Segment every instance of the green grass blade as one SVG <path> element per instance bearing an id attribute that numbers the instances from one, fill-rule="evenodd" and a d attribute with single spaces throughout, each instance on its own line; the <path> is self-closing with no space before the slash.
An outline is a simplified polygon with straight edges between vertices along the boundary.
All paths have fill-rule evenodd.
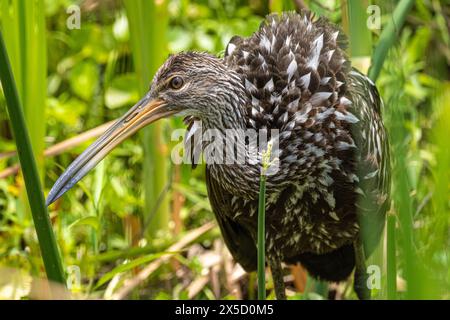
<path id="1" fill-rule="evenodd" d="M 407 111 L 404 107 L 407 103 L 407 100 L 401 92 L 405 84 L 403 77 L 399 77 L 396 83 L 398 94 L 390 99 L 386 109 L 387 121 L 390 137 L 391 146 L 395 157 L 391 158 L 392 164 L 392 196 L 399 226 L 399 263 L 402 267 L 402 276 L 406 281 L 407 285 L 406 290 L 406 299 L 419 299 L 424 298 L 423 284 L 426 276 L 421 270 L 422 263 L 417 253 L 414 240 L 415 236 L 414 232 L 413 215 L 414 209 L 411 193 L 413 189 L 411 179 L 405 168 L 405 163 L 409 163 L 408 150 L 408 140 L 409 135 L 406 118 L 408 116 Z"/>
<path id="2" fill-rule="evenodd" d="M 23 0 L 17 1 L 10 1 L 0 0 L 0 6 L 2 11 L 1 20 L 3 30 L 7 30 L 4 38 L 9 54 L 13 73 L 16 80 L 16 85 L 23 108 L 24 115 L 32 145 L 34 154 L 42 182 L 43 174 L 44 158 L 43 153 L 45 146 L 44 140 L 46 124 L 45 117 L 45 111 L 47 92 L 47 60 L 45 18 L 45 9 L 43 0 L 33 1 L 29 3 Z"/>
<path id="3" fill-rule="evenodd" d="M 448 143 L 448 137 L 450 137 L 450 82 L 444 82 L 436 91 L 432 104 L 433 110 L 435 110 L 435 124 L 432 128 L 431 136 L 435 147 L 435 162 L 431 168 L 434 187 L 431 203 L 432 209 L 429 214 L 433 219 L 429 227 L 429 231 L 424 233 L 421 238 L 427 238 L 428 248 L 424 253 L 426 268 L 434 274 L 433 281 L 428 281 L 427 286 L 428 298 L 435 299 L 439 299 L 439 297 L 448 297 L 450 290 L 449 282 L 450 276 L 450 253 L 448 249 L 450 218 L 450 149 Z"/>
<path id="4" fill-rule="evenodd" d="M 141 95 L 145 94 L 150 84 L 153 75 L 164 61 L 167 56 L 167 45 L 165 36 L 168 20 L 167 1 L 127 0 L 124 2 L 129 23 L 131 44 L 135 68 L 139 81 Z M 167 154 L 163 152 L 166 148 L 164 143 L 163 132 L 164 121 L 160 121 L 144 129 L 141 136 L 144 149 L 144 160 L 143 177 L 145 197 L 144 221 L 150 221 L 148 234 L 154 237 L 157 231 L 167 231 L 170 219 L 169 204 L 167 197 L 160 200 L 160 196 L 165 189 L 168 181 L 168 165 Z M 159 203 L 156 211 L 154 206 Z"/>
<path id="5" fill-rule="evenodd" d="M 349 44 L 348 53 L 353 66 L 365 74 L 369 68 L 372 52 L 372 34 L 367 25 L 367 8 L 370 3 L 368 0 L 341 0 L 342 16 L 342 23 L 345 34 L 348 36 Z M 366 257 L 366 266 L 375 265 L 380 267 L 383 266 L 383 254 L 382 246 L 378 245 L 371 255 Z M 374 213 L 377 209 L 373 204 L 364 197 L 358 198 L 358 206 L 362 208 L 370 208 Z M 372 231 L 369 226 L 368 228 L 361 228 L 361 235 L 364 243 Z M 373 290 L 371 294 L 374 297 L 379 297 L 380 292 Z M 358 171 L 359 177 L 363 168 L 359 167 L 364 164 L 359 162 Z M 355 136 L 360 134 L 360 132 L 352 132 Z M 322 296 L 327 296 L 326 292 L 322 292 Z"/>
<path id="6" fill-rule="evenodd" d="M 276 12 L 281 13 L 283 10 L 283 0 L 270 0 L 269 3 L 269 8 L 270 12 Z"/>
<path id="7" fill-rule="evenodd" d="M 57 246 L 45 204 L 39 176 L 30 141 L 16 86 L 7 54 L 2 32 L 0 30 L 0 77 L 6 102 L 8 112 L 15 139 L 16 144 L 25 182 L 29 201 L 43 259 L 48 278 L 53 281 L 64 283 L 65 278 Z"/>
<path id="8" fill-rule="evenodd" d="M 343 28 L 349 39 L 349 47 L 348 52 L 352 60 L 352 64 L 362 72 L 366 73 L 370 63 L 370 59 L 372 52 L 372 36 L 371 32 L 367 26 L 367 16 L 366 9 L 369 4 L 369 0 L 341 0 L 342 12 L 342 20 Z"/>
<path id="9" fill-rule="evenodd" d="M 346 31 L 351 41 L 349 44 L 350 52 L 349 52 L 352 57 L 370 56 L 372 52 L 372 37 L 371 32 L 367 26 L 367 17 L 366 10 L 369 4 L 369 0 L 342 0 L 342 13 L 343 19 L 342 19 L 344 31 Z"/>
<path id="10" fill-rule="evenodd" d="M 396 238 L 395 234 L 396 230 L 396 217 L 392 214 L 388 214 L 387 219 L 387 252 L 386 256 L 387 260 L 387 296 L 388 300 L 395 300 L 396 298 L 397 288 L 396 283 L 397 279 L 396 264 Z"/>
<path id="11" fill-rule="evenodd" d="M 258 218 L 257 251 L 257 268 L 258 290 L 258 300 L 266 300 L 265 273 L 265 210 L 266 182 L 266 177 L 265 172 L 262 172 L 260 179 L 259 201 L 258 212 Z"/>
<path id="12" fill-rule="evenodd" d="M 44 166 L 45 132 L 46 126 L 45 111 L 47 95 L 47 60 L 45 14 L 45 7 L 44 0 L 39 0 L 28 3 L 27 1 L 19 1 L 24 8 L 24 20 L 19 21 L 26 34 L 24 36 L 25 44 L 21 49 L 23 91 L 21 95 L 24 109 L 25 119 L 29 133 L 34 154 L 42 182 L 43 176 Z"/>
<path id="13" fill-rule="evenodd" d="M 174 255 L 179 252 L 157 252 L 159 253 L 146 255 L 125 263 L 121 264 L 105 274 L 100 278 L 95 286 L 97 288 L 109 281 L 115 276 L 120 273 L 126 272 L 133 269 L 138 267 L 144 264 L 147 264 L 163 256 L 168 255 Z"/>
<path id="14" fill-rule="evenodd" d="M 267 149 L 264 153 L 262 159 L 262 165 L 260 177 L 260 185 L 258 203 L 258 219 L 257 242 L 257 268 L 258 290 L 258 300 L 266 300 L 265 275 L 265 255 L 266 251 L 265 244 L 265 220 L 266 198 L 266 177 L 267 171 L 271 164 L 271 158 L 272 146 L 269 142 Z"/>
<path id="15" fill-rule="evenodd" d="M 19 94 L 23 91 L 22 84 L 23 83 L 22 78 L 20 62 L 21 43 L 17 40 L 20 38 L 20 31 L 18 27 L 18 13 L 19 1 L 14 1 L 0 0 L 0 23 L 2 30 L 8 30 L 8 32 L 4 34 L 4 41 L 7 47 L 9 53 L 11 66 L 16 82 L 16 86 Z"/>
<path id="16" fill-rule="evenodd" d="M 392 47 L 405 21 L 406 17 L 408 13 L 411 9 L 415 2 L 415 0 L 401 0 L 396 7 L 393 13 L 392 18 L 381 34 L 379 41 L 374 51 L 372 58 L 372 64 L 369 70 L 368 76 L 374 81 L 376 81 L 381 71 L 384 61 L 386 58 L 390 48 Z"/>

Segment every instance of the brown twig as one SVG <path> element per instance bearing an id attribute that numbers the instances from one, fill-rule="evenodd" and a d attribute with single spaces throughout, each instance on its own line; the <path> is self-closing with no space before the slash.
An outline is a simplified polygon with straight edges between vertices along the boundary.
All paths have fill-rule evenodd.
<path id="1" fill-rule="evenodd" d="M 226 286 L 230 294 L 234 296 L 239 300 L 243 298 L 243 296 L 239 281 L 246 273 L 245 272 L 240 265 L 235 263 L 232 258 L 231 254 L 226 247 L 223 247 L 224 262 L 224 266 L 226 281 Z"/>
<path id="2" fill-rule="evenodd" d="M 187 287 L 188 297 L 189 299 L 193 299 L 206 285 L 209 281 L 209 271 L 207 275 L 203 275 L 197 278 Z"/>
<path id="3" fill-rule="evenodd" d="M 214 251 L 221 259 L 220 258 L 220 263 L 215 265 L 211 268 L 210 274 L 210 278 L 211 286 L 213 292 L 216 299 L 220 299 L 221 294 L 220 281 L 220 272 L 223 266 L 224 259 L 223 250 L 223 241 L 220 239 L 216 239 L 213 245 Z"/>
<path id="4" fill-rule="evenodd" d="M 124 286 L 118 290 L 115 294 L 111 295 L 113 300 L 120 300 L 126 298 L 131 291 L 144 281 L 156 270 L 164 263 L 168 261 L 174 254 L 167 253 L 151 263 L 143 269 L 134 277 L 125 282 Z M 196 239 L 205 233 L 210 230 L 215 226 L 215 222 L 210 222 L 198 228 L 188 232 L 187 234 L 176 243 L 171 246 L 167 249 L 167 252 L 177 252 L 181 250 Z"/>
<path id="5" fill-rule="evenodd" d="M 52 157 L 58 155 L 79 145 L 93 138 L 100 136 L 114 121 L 106 123 L 73 137 L 56 144 L 50 147 L 44 151 L 44 157 Z M 20 169 L 20 166 L 16 164 L 0 172 L 0 179 L 3 179 L 15 174 L 17 174 Z M 15 151 L 11 151 L 0 154 L 0 159 L 12 157 L 18 153 Z"/>
<path id="6" fill-rule="evenodd" d="M 17 151 L 13 150 L 15 151 L 9 151 L 1 153 L 0 154 L 0 160 L 5 158 L 7 159 L 16 155 L 17 153 Z"/>
<path id="7" fill-rule="evenodd" d="M 0 172 L 0 179 L 3 179 L 7 177 L 15 174 L 19 171 L 20 167 L 17 163 L 16 165 L 11 166 Z"/>

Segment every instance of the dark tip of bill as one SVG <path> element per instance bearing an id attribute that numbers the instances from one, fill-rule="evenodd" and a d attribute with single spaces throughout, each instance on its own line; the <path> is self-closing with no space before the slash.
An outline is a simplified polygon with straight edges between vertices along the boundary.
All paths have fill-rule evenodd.
<path id="1" fill-rule="evenodd" d="M 52 201 L 52 198 L 48 197 L 47 196 L 45 204 L 47 207 L 55 201 Z"/>
<path id="2" fill-rule="evenodd" d="M 58 193 L 56 195 L 55 193 L 53 188 L 52 188 L 47 196 L 46 201 L 45 203 L 47 207 L 53 203 L 59 198 Z"/>

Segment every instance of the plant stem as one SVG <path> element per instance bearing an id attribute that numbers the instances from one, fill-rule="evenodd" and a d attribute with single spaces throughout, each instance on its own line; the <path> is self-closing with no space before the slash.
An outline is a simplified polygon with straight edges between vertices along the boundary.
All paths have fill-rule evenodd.
<path id="1" fill-rule="evenodd" d="M 281 13 L 283 10 L 283 1 L 281 0 L 270 0 L 269 3 L 269 8 L 270 12 L 276 12 Z"/>
<path id="2" fill-rule="evenodd" d="M 272 145 L 269 143 L 266 150 L 263 155 L 262 160 L 262 165 L 260 177 L 260 187 L 259 191 L 258 212 L 258 219 L 257 242 L 257 267 L 258 289 L 258 300 L 266 300 L 265 275 L 265 216 L 266 194 L 266 177 L 267 171 L 271 163 L 271 157 Z"/>
<path id="3" fill-rule="evenodd" d="M 396 268 L 396 239 L 395 235 L 396 221 L 396 217 L 392 214 L 388 214 L 387 217 L 387 296 L 388 300 L 396 300 L 396 293 L 397 289 L 396 284 L 397 275 Z"/>
<path id="4" fill-rule="evenodd" d="M 386 58 L 389 50 L 393 45 L 396 39 L 398 34 L 402 27 L 405 21 L 406 17 L 408 13 L 411 9 L 415 1 L 413 0 L 401 0 L 396 7 L 392 15 L 392 19 L 384 29 L 381 35 L 372 57 L 372 64 L 369 70 L 368 76 L 375 82 L 380 74 L 384 61 Z"/>
<path id="5" fill-rule="evenodd" d="M 8 51 L 13 74 L 16 81 L 16 86 L 23 109 L 24 116 L 27 126 L 34 154 L 41 180 L 43 182 L 44 162 L 44 157 L 43 153 L 45 145 L 44 140 L 46 123 L 45 118 L 45 110 L 47 94 L 47 57 L 44 1 L 40 0 L 32 1 L 20 0 L 18 1 L 1 1 L 2 19 L 2 24 L 3 30 L 9 31 L 4 36 L 4 41 Z M 23 199 L 26 202 L 24 190 Z"/>
<path id="6" fill-rule="evenodd" d="M 258 243 L 257 248 L 258 248 L 257 257 L 257 263 L 258 285 L 258 300 L 266 300 L 265 275 L 265 204 L 266 182 L 266 176 L 263 172 L 260 177 L 259 203 L 258 212 L 258 234 L 257 239 Z"/>
<path id="7" fill-rule="evenodd" d="M 148 89 L 153 75 L 164 61 L 167 55 L 167 45 L 165 35 L 168 22 L 167 1 L 127 0 L 124 2 L 130 28 L 130 37 L 135 69 L 139 82 L 141 95 L 145 94 Z M 163 194 L 168 182 L 168 171 L 167 148 L 165 144 L 163 132 L 164 122 L 160 121 L 144 129 L 141 136 L 144 152 L 143 175 L 145 205 L 144 212 L 144 221 L 151 221 L 148 230 L 148 236 L 154 237 L 157 231 L 168 231 L 170 216 L 168 198 Z M 158 202 L 159 204 L 157 210 L 153 210 Z"/>
<path id="8" fill-rule="evenodd" d="M 370 57 L 372 53 L 372 35 L 367 25 L 367 18 L 366 9 L 369 4 L 369 0 L 341 0 L 343 29 L 349 38 L 349 47 L 348 51 L 352 61 L 352 64 L 362 72 L 366 73 L 370 64 Z"/>
<path id="9" fill-rule="evenodd" d="M 405 173 L 405 163 L 409 162 L 408 153 L 408 144 L 405 142 L 409 134 L 406 124 L 407 111 L 403 107 L 407 100 L 403 98 L 405 96 L 400 94 L 391 100 L 387 110 L 390 121 L 390 137 L 392 149 L 395 156 L 392 160 L 392 172 L 393 192 L 392 197 L 394 201 L 396 213 L 398 217 L 399 229 L 399 235 L 401 235 L 401 241 L 399 241 L 399 245 L 402 255 L 403 276 L 407 283 L 406 299 L 418 299 L 424 297 L 422 288 L 423 278 L 420 274 L 420 261 L 414 243 L 413 204 L 411 194 L 412 190 L 410 176 Z M 399 88 L 403 88 L 404 84 L 403 80 L 399 77 Z"/>
<path id="10" fill-rule="evenodd" d="M 48 279 L 54 281 L 61 283 L 65 283 L 65 278 L 63 269 L 57 246 L 45 204 L 41 184 L 26 125 L 17 90 L 8 57 L 2 33 L 0 30 L 0 77 L 12 128 L 22 169 L 29 201 L 43 259 Z"/>

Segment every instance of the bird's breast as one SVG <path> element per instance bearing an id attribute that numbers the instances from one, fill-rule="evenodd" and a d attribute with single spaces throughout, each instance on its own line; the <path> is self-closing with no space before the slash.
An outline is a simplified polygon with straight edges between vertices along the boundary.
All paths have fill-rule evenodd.
<path id="1" fill-rule="evenodd" d="M 319 254 L 328 252 L 352 242 L 359 229 L 356 213 L 356 196 L 350 185 L 345 188 L 326 187 L 311 178 L 305 181 L 292 184 L 281 191 L 272 192 L 268 190 L 266 204 L 266 214 L 267 248 L 283 254 L 286 258 L 302 252 L 311 252 Z M 257 224 L 257 212 L 258 204 L 257 200 L 247 200 L 238 196 L 233 196 L 231 202 L 233 219 L 247 226 L 256 240 Z"/>

